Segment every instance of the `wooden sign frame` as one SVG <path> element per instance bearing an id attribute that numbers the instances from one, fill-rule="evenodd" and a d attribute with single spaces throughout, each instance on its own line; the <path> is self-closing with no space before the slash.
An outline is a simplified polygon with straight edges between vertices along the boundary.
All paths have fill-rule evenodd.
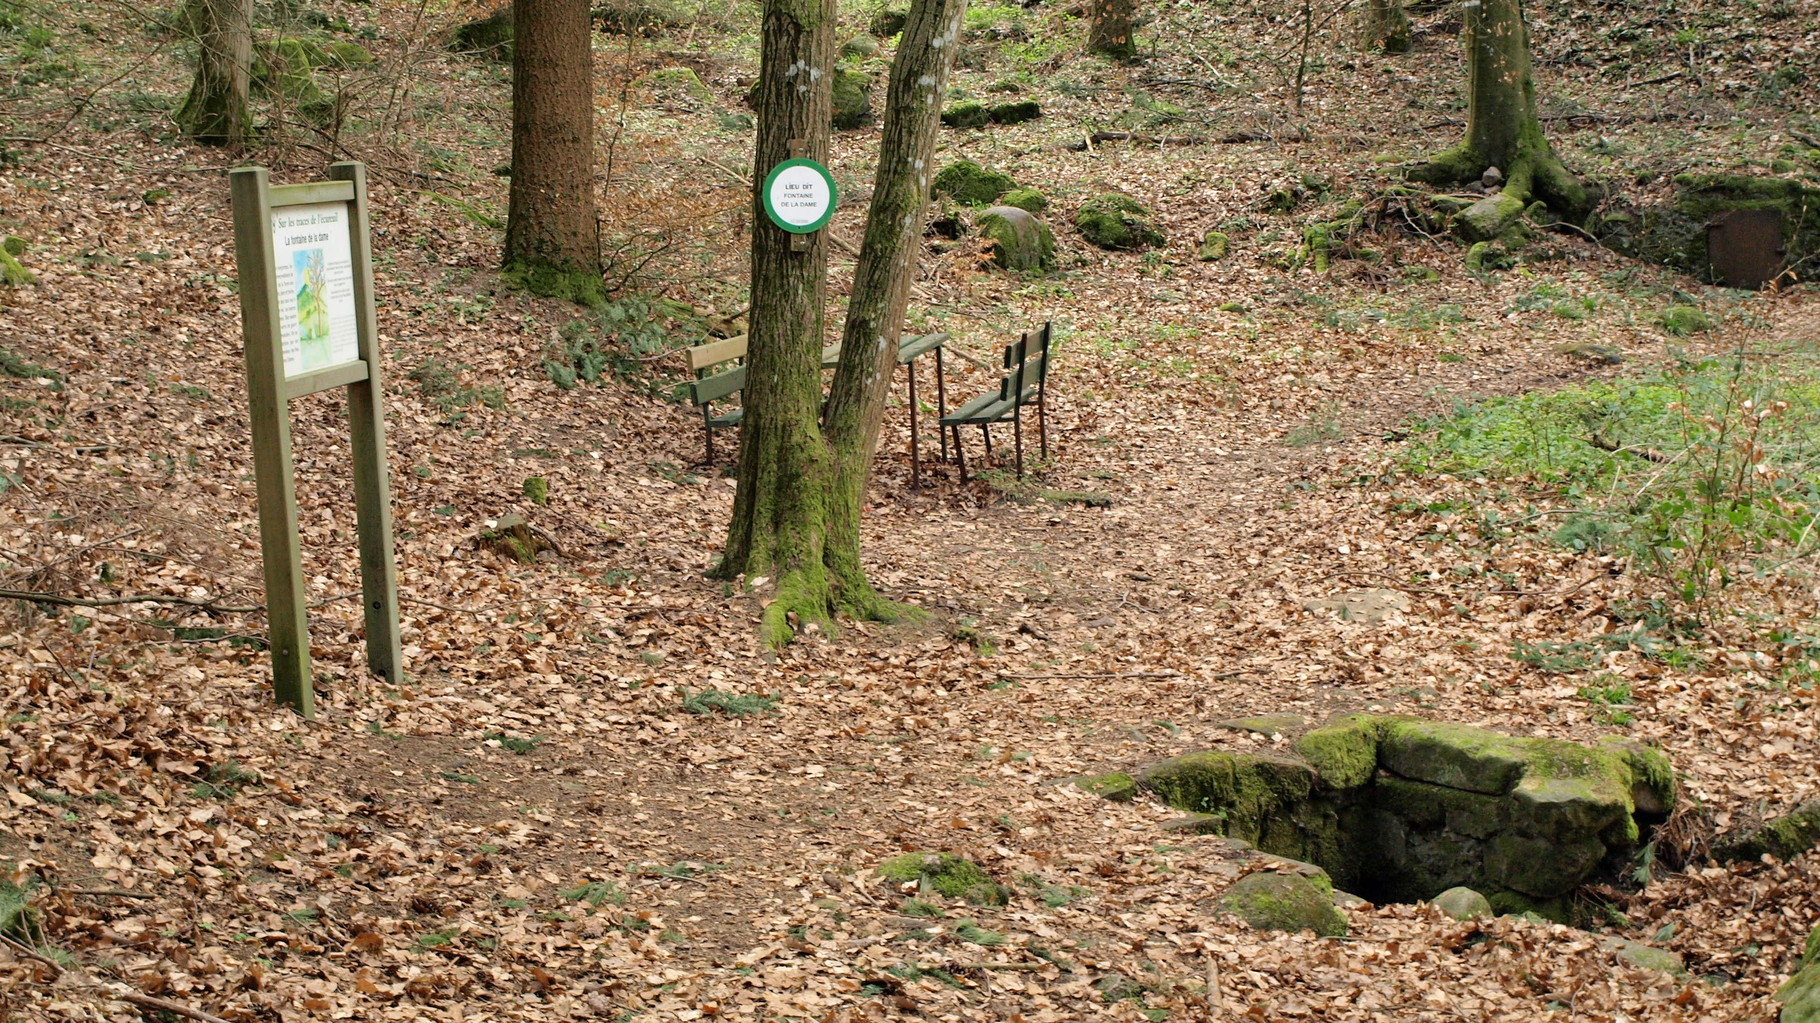
<path id="1" fill-rule="evenodd" d="M 374 300 L 365 166 L 355 161 L 332 164 L 329 181 L 273 186 L 264 167 L 244 167 L 230 172 L 235 241 L 274 690 L 277 702 L 313 718 L 306 591 L 303 575 L 291 446 L 290 399 L 346 386 L 368 669 L 395 683 L 403 678 L 379 351 Z M 283 316 L 274 210 L 345 203 L 331 218 L 347 231 L 348 268 L 333 267 L 338 275 L 351 275 L 353 325 L 357 338 L 354 359 L 286 375 Z M 287 307 L 294 322 L 299 315 L 294 301 Z"/>

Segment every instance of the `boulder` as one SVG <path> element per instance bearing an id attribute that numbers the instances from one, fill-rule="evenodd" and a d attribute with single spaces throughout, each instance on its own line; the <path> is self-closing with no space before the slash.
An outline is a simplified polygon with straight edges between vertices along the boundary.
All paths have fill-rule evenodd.
<path id="1" fill-rule="evenodd" d="M 1689 305 L 1675 305 L 1658 314 L 1656 321 L 1665 331 L 1677 337 L 1686 337 L 1694 333 L 1709 331 L 1713 326 L 1711 319 L 1697 307 Z"/>
<path id="2" fill-rule="evenodd" d="M 873 36 L 887 39 L 901 33 L 907 22 L 907 9 L 887 9 L 881 11 L 872 18 L 868 24 L 868 32 Z"/>
<path id="3" fill-rule="evenodd" d="M 1454 920 L 1463 921 L 1478 917 L 1489 917 L 1495 915 L 1490 902 L 1485 896 L 1470 888 L 1462 886 L 1456 886 L 1441 893 L 1431 900 L 1433 906 Z"/>
<path id="4" fill-rule="evenodd" d="M 987 169 L 972 161 L 963 159 L 947 165 L 935 177 L 932 187 L 933 193 L 949 196 L 959 203 L 975 206 L 987 206 L 1016 186 L 1015 181 L 1005 173 Z"/>
<path id="5" fill-rule="evenodd" d="M 1013 206 L 998 205 L 985 209 L 976 220 L 976 226 L 982 238 L 991 241 L 993 260 L 1001 267 L 1017 271 L 1048 269 L 1055 264 L 1055 238 L 1050 228 L 1030 212 Z"/>
<path id="6" fill-rule="evenodd" d="M 1334 907 L 1331 886 L 1326 892 L 1303 874 L 1264 871 L 1250 874 L 1235 882 L 1216 903 L 1221 911 L 1238 917 L 1255 929 L 1285 931 L 1311 930 L 1320 937 L 1344 936 L 1348 929 L 1346 918 Z"/>
<path id="7" fill-rule="evenodd" d="M 1820 927 L 1816 927 L 1808 936 L 1801 966 L 1795 974 L 1775 995 L 1784 1005 L 1780 1015 L 1780 1023 L 1820 1023 Z"/>
<path id="8" fill-rule="evenodd" d="M 1002 125 L 1014 125 L 1042 117 L 1040 104 L 1037 100 L 1026 99 L 996 104 L 986 110 L 991 122 Z"/>
<path id="9" fill-rule="evenodd" d="M 1682 957 L 1676 953 L 1639 942 L 1608 936 L 1600 940 L 1601 947 L 1613 952 L 1619 960 L 1636 967 L 1667 974 L 1679 979 L 1686 979 L 1689 974 Z"/>
<path id="10" fill-rule="evenodd" d="M 941 123 L 946 126 L 960 128 L 977 128 L 985 126 L 991 121 L 986 108 L 977 101 L 967 100 L 955 104 L 945 109 L 941 115 Z"/>
<path id="11" fill-rule="evenodd" d="M 840 54 L 843 59 L 862 60 L 877 55 L 880 49 L 880 45 L 876 39 L 870 35 L 860 35 L 850 39 L 841 46 Z"/>
<path id="12" fill-rule="evenodd" d="M 25 239 L 18 236 L 6 236 L 0 247 L 0 285 L 11 287 L 20 287 L 31 283 L 34 277 L 22 264 L 17 257 L 23 254 L 28 247 Z"/>
<path id="13" fill-rule="evenodd" d="M 1166 239 L 1155 223 L 1151 212 L 1129 196 L 1119 193 L 1107 193 L 1084 204 L 1077 213 L 1076 226 L 1089 242 L 1101 248 L 1116 251 L 1128 251 L 1164 245 Z"/>
<path id="14" fill-rule="evenodd" d="M 485 17 L 464 23 L 452 32 L 445 43 L 446 49 L 456 53 L 468 54 L 502 62 L 511 62 L 513 54 L 514 29 L 512 6 L 508 3 Z"/>
<path id="15" fill-rule="evenodd" d="M 832 85 L 833 103 L 833 126 L 838 129 L 846 130 L 860 127 L 871 118 L 871 102 L 872 76 L 864 72 L 841 68 L 835 71 Z"/>
<path id="16" fill-rule="evenodd" d="M 997 199 L 999 205 L 1016 207 L 1033 214 L 1041 214 L 1049 205 L 1049 201 L 1045 195 L 1036 189 L 1028 187 L 1017 187 L 1008 191 Z"/>
<path id="17" fill-rule="evenodd" d="M 1224 258 L 1230 252 L 1230 237 L 1225 233 L 1214 229 L 1210 229 L 1203 234 L 1196 256 L 1200 261 L 1207 262 L 1217 261 Z"/>
<path id="18" fill-rule="evenodd" d="M 1785 815 L 1771 819 L 1739 833 L 1722 837 L 1713 848 L 1713 857 L 1721 862 L 1756 861 L 1767 855 L 1780 860 L 1787 860 L 1820 846 L 1820 796 L 1804 802 Z"/>

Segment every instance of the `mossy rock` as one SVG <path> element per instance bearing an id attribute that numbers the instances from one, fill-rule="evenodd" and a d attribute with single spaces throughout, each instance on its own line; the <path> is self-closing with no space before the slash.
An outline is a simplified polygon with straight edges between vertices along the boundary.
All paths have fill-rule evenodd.
<path id="1" fill-rule="evenodd" d="M 1019 186 L 1008 191 L 998 198 L 997 205 L 1015 207 L 1033 214 L 1040 214 L 1050 206 L 1048 198 L 1041 192 L 1034 188 Z"/>
<path id="2" fill-rule="evenodd" d="M 859 35 L 849 39 L 841 46 L 840 55 L 842 59 L 853 60 L 863 60 L 877 55 L 880 49 L 880 45 L 876 38 L 870 35 Z"/>
<path id="3" fill-rule="evenodd" d="M 4 247 L 0 247 L 0 284 L 9 287 L 21 287 L 33 283 L 34 277 L 21 263 L 16 257 L 13 242 L 24 240 L 9 236 Z M 23 252 L 23 244 L 18 251 Z"/>
<path id="4" fill-rule="evenodd" d="M 1003 905 L 1008 901 L 1009 890 L 992 879 L 986 871 L 972 861 L 951 853 L 913 852 L 895 857 L 880 864 L 879 871 L 881 877 L 896 884 L 917 883 L 919 892 L 938 894 L 947 898 L 964 900 L 975 905 Z"/>
<path id="5" fill-rule="evenodd" d="M 1213 262 L 1224 258 L 1230 251 L 1230 237 L 1224 232 L 1213 228 L 1204 233 L 1197 251 L 1197 258 L 1204 262 Z"/>
<path id="6" fill-rule="evenodd" d="M 325 43 L 323 47 L 327 58 L 325 66 L 346 69 L 370 66 L 376 62 L 371 52 L 361 45 L 346 40 L 333 40 Z"/>
<path id="7" fill-rule="evenodd" d="M 847 130 L 860 127 L 871 119 L 872 74 L 844 68 L 835 70 L 832 86 L 833 100 L 833 125 L 836 129 Z"/>
<path id="8" fill-rule="evenodd" d="M 526 499 L 535 505 L 547 505 L 549 498 L 548 478 L 532 476 L 525 479 L 522 486 L 522 491 Z"/>
<path id="9" fill-rule="evenodd" d="M 656 69 L 643 76 L 640 83 L 655 93 L 665 93 L 684 97 L 696 104 L 707 105 L 714 103 L 714 94 L 693 69 L 678 66 Z"/>
<path id="10" fill-rule="evenodd" d="M 1708 258 L 1708 225 L 1724 213 L 1742 210 L 1775 210 L 1781 213 L 1785 265 L 1798 265 L 1820 253 L 1820 188 L 1797 179 L 1736 174 L 1687 174 L 1675 176 L 1676 198 L 1668 205 L 1621 208 L 1589 223 L 1589 229 L 1608 247 L 1632 257 L 1663 263 L 1709 282 L 1717 281 Z"/>
<path id="11" fill-rule="evenodd" d="M 1076 215 L 1076 226 L 1087 241 L 1101 248 L 1116 251 L 1129 251 L 1165 245 L 1166 238 L 1157 226 L 1150 211 L 1130 196 L 1119 193 L 1108 193 L 1084 203 Z"/>
<path id="12" fill-rule="evenodd" d="M 1079 777 L 1071 780 L 1072 785 L 1112 801 L 1127 802 L 1134 798 L 1138 790 L 1138 781 L 1128 772 L 1111 772 L 1103 775 Z"/>
<path id="13" fill-rule="evenodd" d="M 1487 273 L 1514 268 L 1517 263 L 1516 256 L 1504 242 L 1494 240 L 1476 242 L 1469 247 L 1465 260 L 1465 264 L 1469 270 L 1478 273 Z"/>
<path id="14" fill-rule="evenodd" d="M 1489 917 L 1495 915 L 1491 903 L 1484 895 L 1469 887 L 1457 886 L 1440 893 L 1431 900 L 1431 904 L 1437 909 L 1454 920 L 1463 921 L 1479 917 Z"/>
<path id="15" fill-rule="evenodd" d="M 985 107 L 977 101 L 968 100 L 957 103 L 945 109 L 941 115 L 941 121 L 946 126 L 958 128 L 980 128 L 990 123 L 990 118 Z"/>
<path id="16" fill-rule="evenodd" d="M 1696 307 L 1688 305 L 1676 305 L 1665 310 L 1656 317 L 1656 322 L 1669 333 L 1677 337 L 1686 337 L 1694 333 L 1709 331 L 1713 326 L 1711 319 L 1702 311 Z"/>
<path id="17" fill-rule="evenodd" d="M 1820 796 L 1796 806 L 1789 814 L 1772 819 L 1742 833 L 1722 838 L 1713 849 L 1713 857 L 1721 862 L 1754 861 L 1766 856 L 1787 860 L 1820 846 Z"/>
<path id="18" fill-rule="evenodd" d="M 29 249 L 29 243 L 24 237 L 13 235 L 7 235 L 0 243 L 0 249 L 7 254 L 15 257 L 23 255 Z"/>
<path id="19" fill-rule="evenodd" d="M 513 12 L 509 3 L 486 17 L 465 23 L 452 31 L 444 47 L 453 52 L 473 55 L 496 61 L 507 62 L 512 60 L 514 37 Z"/>
<path id="20" fill-rule="evenodd" d="M 1032 213 L 1017 207 L 998 205 L 986 209 L 976 218 L 976 226 L 982 238 L 991 241 L 993 262 L 1004 268 L 1018 271 L 1051 269 L 1055 263 L 1056 244 L 1052 230 Z"/>
<path id="21" fill-rule="evenodd" d="M 687 23 L 687 17 L 681 9 L 665 3 L 654 3 L 647 0 L 596 0 L 590 11 L 594 25 L 602 32 L 611 35 L 653 37 L 668 29 L 680 27 Z"/>
<path id="22" fill-rule="evenodd" d="M 1309 722 L 1301 715 L 1290 713 L 1267 713 L 1243 718 L 1223 720 L 1217 723 L 1218 727 L 1268 736 L 1291 733 L 1305 728 Z"/>
<path id="23" fill-rule="evenodd" d="M 998 171 L 990 170 L 970 160 L 963 159 L 947 165 L 937 174 L 932 186 L 933 193 L 949 196 L 959 203 L 975 206 L 989 205 L 1017 185 L 1010 176 Z"/>
<path id="24" fill-rule="evenodd" d="M 1778 1023 L 1820 1023 L 1820 962 L 1803 968 L 1778 990 L 1775 997 L 1783 1003 Z"/>
<path id="25" fill-rule="evenodd" d="M 887 39 L 902 32 L 907 22 L 908 13 L 906 9 L 884 9 L 877 14 L 869 21 L 867 30 L 870 35 L 883 39 Z"/>
<path id="26" fill-rule="evenodd" d="M 1477 201 L 1460 213 L 1454 222 L 1456 232 L 1461 239 L 1469 243 L 1488 241 L 1499 238 L 1523 216 L 1526 207 L 1522 199 L 1510 194 L 1498 193 Z"/>
<path id="27" fill-rule="evenodd" d="M 1265 871 L 1250 874 L 1236 882 L 1219 898 L 1217 905 L 1220 910 L 1238 917 L 1255 929 L 1293 932 L 1309 930 L 1322 937 L 1344 936 L 1348 932 L 1347 918 L 1334 907 L 1331 889 L 1324 892 L 1308 878 L 1296 873 L 1279 873 Z"/>
<path id="28" fill-rule="evenodd" d="M 1689 973 L 1681 956 L 1673 952 L 1639 942 L 1616 937 L 1607 937 L 1600 940 L 1600 945 L 1615 954 L 1617 958 L 1633 966 L 1666 974 L 1682 980 L 1688 978 Z"/>
<path id="29" fill-rule="evenodd" d="M 988 118 L 994 123 L 1002 125 L 1013 125 L 1023 123 L 1040 118 L 1042 114 L 1040 103 L 1035 100 L 1027 99 L 996 104 L 987 109 Z"/>

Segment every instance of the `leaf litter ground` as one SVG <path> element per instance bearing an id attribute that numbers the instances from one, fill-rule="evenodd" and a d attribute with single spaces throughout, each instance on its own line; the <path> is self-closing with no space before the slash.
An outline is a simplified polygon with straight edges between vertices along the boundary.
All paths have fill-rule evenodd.
<path id="1" fill-rule="evenodd" d="M 1691 344 L 1661 335 L 1652 314 L 1689 283 L 1565 239 L 1560 261 L 1497 278 L 1465 275 L 1453 249 L 1387 233 L 1392 268 L 1344 260 L 1327 276 L 1272 266 L 1263 196 L 1310 165 L 1363 188 L 1385 134 L 1421 153 L 1459 131 L 1420 106 L 1456 69 L 1439 23 L 1408 62 L 1345 58 L 1314 81 L 1306 142 L 1292 134 L 1283 84 L 1199 35 L 1131 72 L 1057 54 L 1043 72 L 1080 80 L 1030 126 L 945 136 L 947 151 L 1003 166 L 1068 207 L 1108 186 L 1153 203 L 1176 244 L 1158 256 L 1100 256 L 1062 227 L 1067 264 L 1046 281 L 986 273 L 966 248 L 931 254 L 918 283 L 919 326 L 953 330 L 956 350 L 986 362 L 1014 330 L 1053 314 L 1067 323 L 1053 381 L 1051 485 L 1110 493 L 1110 509 L 1019 502 L 942 470 L 926 492 L 911 492 L 902 406 L 890 416 L 866 527 L 873 579 L 933 618 L 901 627 L 854 624 L 766 657 L 753 640 L 758 601 L 705 580 L 730 512 L 732 482 L 701 460 L 692 416 L 635 385 L 558 390 L 540 364 L 571 309 L 494 290 L 495 236 L 393 176 L 375 192 L 409 683 L 386 687 L 362 671 L 346 448 L 330 396 L 293 407 L 321 716 L 313 723 L 270 709 L 256 614 L 163 604 L 12 610 L 6 644 L 5 856 L 38 908 L 37 937 L 75 959 L 11 957 L 6 1011 L 31 1019 L 133 1019 L 146 1010 L 112 996 L 159 997 L 232 1019 L 892 1018 L 1761 1019 L 1820 911 L 1814 854 L 1783 864 L 1690 868 L 1615 899 L 1612 931 L 1680 952 L 1696 980 L 1635 970 L 1582 931 L 1509 919 L 1461 925 L 1411 905 L 1354 908 L 1346 941 L 1253 932 L 1211 911 L 1219 892 L 1260 863 L 1215 839 L 1165 831 L 1173 810 L 1104 802 L 1058 781 L 1210 746 L 1273 748 L 1279 740 L 1220 729 L 1228 717 L 1384 708 L 1582 741 L 1616 729 L 1664 748 L 1720 829 L 1787 807 L 1814 790 L 1813 691 L 1785 690 L 1756 626 L 1811 615 L 1812 580 L 1738 587 L 1735 607 L 1673 664 L 1617 644 L 1599 667 L 1630 687 L 1624 725 L 1580 695 L 1581 678 L 1511 657 L 1516 645 L 1594 641 L 1659 594 L 1614 558 L 1478 528 L 1548 499 L 1525 483 L 1408 476 L 1391 437 L 1464 401 L 1613 374 L 1562 351 L 1596 341 L 1650 362 L 1676 345 L 1714 349 L 1817 336 L 1812 294 L 1699 296 L 1724 327 Z M 225 196 L 214 154 L 102 134 L 83 128 L 0 175 L 0 211 L 33 245 L 34 286 L 4 292 L 10 349 L 63 378 L 5 380 L 3 547 L 10 587 L 92 598 L 148 592 L 235 607 L 259 603 L 259 568 Z M 1651 103 L 1570 59 L 1590 29 L 1565 16 L 1537 36 L 1556 93 L 1599 112 L 1553 122 L 1571 163 L 1657 160 Z M 915 905 L 876 870 L 904 850 L 949 850 L 975 858 L 1015 891 L 1007 906 Z M 653 153 L 636 171 L 671 189 L 680 163 L 716 149 L 708 114 L 638 95 L 616 129 Z M 1189 122 L 1149 130 L 1244 129 L 1266 140 L 1189 148 L 1069 147 L 1086 125 L 1157 110 L 1167 96 Z M 525 567 L 474 549 L 473 535 L 504 512 L 520 511 L 559 541 L 560 557 Z M 1183 241 L 1239 217 L 1261 224 L 1227 261 L 1200 264 Z M 1360 589 L 1402 593 L 1384 618 L 1352 620 L 1309 604 Z M 1665 99 L 1691 121 L 1755 102 L 1724 83 Z M 1730 121 L 1676 135 L 1681 159 L 1735 159 Z M 690 713 L 684 701 L 707 691 L 770 698 L 746 716 Z M 687 298 L 716 300 L 710 279 L 738 280 L 738 244 L 729 244 Z M 1579 319 L 1533 307 L 1539 284 L 1592 301 Z M 863 182 L 868 136 L 839 139 L 835 168 Z M 742 185 L 708 167 L 723 219 L 737 230 Z M 498 80 L 468 73 L 453 102 L 498 103 Z M 728 97 L 750 66 L 696 61 Z M 948 384 L 963 397 L 992 379 L 960 357 Z M 479 174 L 461 185 L 500 207 L 503 187 Z M 529 506 L 521 481 L 546 476 L 550 504 Z M 856 202 L 834 229 L 857 238 Z M 983 89 L 991 61 L 959 81 Z"/>

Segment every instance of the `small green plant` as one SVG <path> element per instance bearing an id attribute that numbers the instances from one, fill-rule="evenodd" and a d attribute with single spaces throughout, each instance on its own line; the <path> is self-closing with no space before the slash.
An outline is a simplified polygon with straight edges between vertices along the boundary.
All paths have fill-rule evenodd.
<path id="1" fill-rule="evenodd" d="M 1002 933 L 983 928 L 972 919 L 964 919 L 957 922 L 954 929 L 955 936 L 964 941 L 986 947 L 1004 946 L 1008 941 L 1007 936 Z"/>
<path id="2" fill-rule="evenodd" d="M 682 708 L 689 713 L 699 715 L 712 715 L 717 713 L 736 718 L 763 713 L 773 713 L 781 698 L 757 693 L 730 693 L 711 688 L 692 693 L 686 689 L 678 688 L 682 696 Z"/>
<path id="3" fill-rule="evenodd" d="M 560 895 L 567 902 L 586 902 L 591 906 L 596 908 L 608 903 L 617 906 L 623 905 L 627 899 L 627 894 L 616 885 L 610 882 L 595 881 L 583 884 L 574 888 L 561 890 Z"/>
<path id="4" fill-rule="evenodd" d="M 259 775 L 232 760 L 228 760 L 209 769 L 203 781 L 194 786 L 191 793 L 194 798 L 224 800 L 234 798 L 243 788 L 260 786 L 261 782 Z"/>
<path id="5" fill-rule="evenodd" d="M 453 928 L 448 928 L 421 935 L 414 941 L 417 946 L 424 949 L 440 948 L 452 944 L 458 935 L 459 931 Z"/>
<path id="6" fill-rule="evenodd" d="M 527 738 L 509 735 L 502 732 L 491 732 L 483 736 L 483 742 L 497 742 L 500 747 L 516 754 L 522 755 L 530 753 L 543 741 L 541 737 L 533 737 Z"/>
<path id="7" fill-rule="evenodd" d="M 1535 643 L 1515 640 L 1511 655 L 1512 659 L 1552 674 L 1567 674 L 1589 669 L 1598 663 L 1598 650 L 1591 644 L 1579 641 L 1557 642 L 1540 641 Z"/>

